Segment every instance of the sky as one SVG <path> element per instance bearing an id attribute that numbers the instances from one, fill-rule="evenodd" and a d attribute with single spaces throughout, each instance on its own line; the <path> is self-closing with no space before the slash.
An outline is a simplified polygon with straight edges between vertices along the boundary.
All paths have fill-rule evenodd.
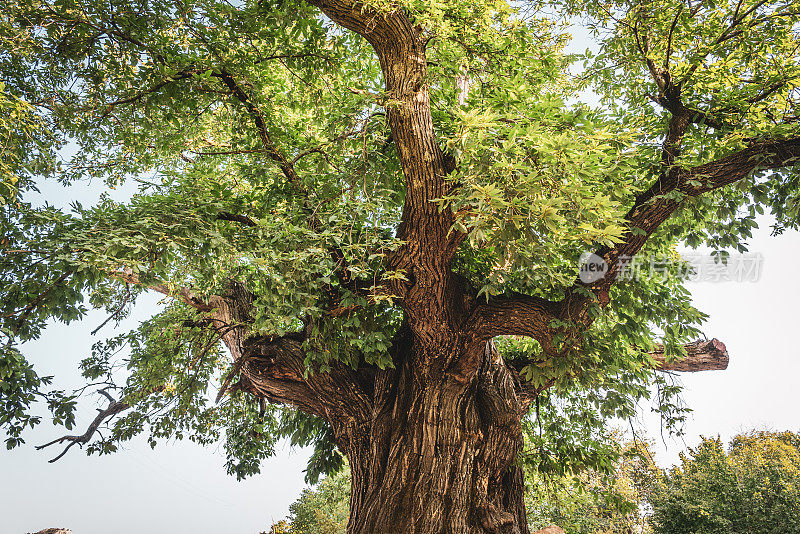
<path id="1" fill-rule="evenodd" d="M 674 464 L 685 445 L 694 446 L 699 442 L 700 435 L 711 436 L 719 435 L 727 440 L 735 434 L 753 429 L 800 431 L 800 388 L 797 383 L 800 372 L 800 345 L 797 338 L 800 300 L 800 233 L 795 231 L 772 237 L 767 216 L 760 220 L 760 227 L 749 242 L 751 252 L 763 256 L 759 280 L 752 282 L 697 282 L 688 284 L 695 305 L 710 316 L 702 329 L 709 339 L 715 337 L 725 343 L 731 359 L 727 370 L 696 373 L 683 373 L 679 376 L 684 387 L 683 399 L 693 411 L 686 425 L 684 440 L 661 440 L 659 418 L 652 416 L 643 418 L 649 438 L 655 438 L 656 460 L 663 466 Z"/>
<path id="2" fill-rule="evenodd" d="M 0 534 L 20 534 L 50 527 L 68 527 L 76 534 L 128 534 L 182 532 L 197 534 L 254 534 L 268 530 L 272 522 L 287 516 L 288 508 L 304 488 L 303 471 L 310 451 L 289 448 L 285 443 L 262 467 L 262 474 L 241 482 L 225 474 L 223 452 L 183 442 L 162 443 L 152 451 L 143 438 L 134 439 L 111 456 L 88 457 L 76 447 L 54 465 L 46 462 L 59 451 L 54 448 L 38 451 L 32 447 L 62 435 L 64 430 L 45 423 L 25 435 L 27 445 L 10 451 L 0 450 Z M 686 403 L 692 408 L 683 439 L 661 438 L 659 419 L 645 409 L 641 418 L 645 437 L 653 439 L 657 462 L 665 467 L 677 461 L 679 453 L 698 443 L 701 436 L 721 436 L 724 440 L 749 429 L 800 431 L 800 386 L 800 345 L 797 340 L 800 299 L 800 232 L 791 232 L 775 237 L 770 236 L 769 219 L 765 217 L 750 243 L 750 250 L 763 256 L 759 279 L 754 282 L 722 282 L 700 281 L 689 284 L 695 305 L 711 317 L 702 329 L 709 338 L 715 337 L 726 343 L 731 360 L 728 370 L 681 375 Z M 112 323 L 95 336 L 89 333 L 106 319 L 103 313 L 91 312 L 82 323 L 50 326 L 43 338 L 27 345 L 24 352 L 43 374 L 56 374 L 58 386 L 68 388 L 82 385 L 76 364 L 97 340 L 115 333 Z M 150 315 L 160 297 L 143 298 L 132 315 L 115 332 L 125 331 Z M 90 183 L 71 188 L 70 197 L 89 205 L 101 190 Z M 93 399 L 85 399 L 78 413 L 77 433 L 82 433 L 95 414 Z M 52 184 L 42 189 L 50 202 L 66 203 L 61 190 Z"/>

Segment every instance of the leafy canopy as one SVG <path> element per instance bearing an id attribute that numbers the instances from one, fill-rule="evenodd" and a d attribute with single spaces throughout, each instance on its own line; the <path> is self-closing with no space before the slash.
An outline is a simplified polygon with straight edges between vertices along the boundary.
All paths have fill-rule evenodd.
<path id="1" fill-rule="evenodd" d="M 171 436 L 206 443 L 225 437 L 231 473 L 253 474 L 278 437 L 319 446 L 309 476 L 341 466 L 329 428 L 318 420 L 279 407 L 261 407 L 236 390 L 219 406 L 212 399 L 234 370 L 203 314 L 179 297 L 188 287 L 200 301 L 236 283 L 254 294 L 252 334 L 279 336 L 304 328 L 307 373 L 325 372 L 331 364 L 392 366 L 389 345 L 404 316 L 390 293 L 355 293 L 345 279 L 373 288 L 408 274 L 387 265 L 387 255 L 402 245 L 396 237 L 406 187 L 385 113 L 396 104 L 385 92 L 379 62 L 369 44 L 301 1 L 129 0 L 12 0 L 0 15 L 0 333 L 0 419 L 10 448 L 23 442 L 22 431 L 40 421 L 29 410 L 36 398 L 45 398 L 56 422 L 72 426 L 75 396 L 52 387 L 24 357 L 24 342 L 40 337 L 49 321 L 78 321 L 90 307 L 104 309 L 119 321 L 148 287 L 174 294 L 139 329 L 99 342 L 80 366 L 87 380 L 116 393 L 132 406 L 88 452 L 106 453 L 138 433 L 147 432 L 152 444 Z M 620 243 L 628 231 L 625 212 L 659 176 L 670 117 L 666 78 L 680 84 L 682 105 L 695 113 L 674 165 L 690 168 L 746 147 L 756 140 L 799 135 L 798 1 L 638 2 L 368 1 L 366 7 L 407 12 L 429 35 L 427 57 L 434 129 L 443 149 L 456 160 L 450 192 L 435 202 L 456 214 L 455 230 L 467 233 L 453 268 L 483 297 L 517 292 L 554 299 L 562 297 L 574 281 L 580 253 Z M 535 385 L 554 384 L 539 409 L 550 434 L 540 434 L 541 467 L 609 463 L 598 429 L 608 418 L 633 416 L 637 402 L 650 396 L 653 374 L 643 352 L 660 336 L 672 356 L 697 335 L 705 316 L 692 306 L 677 267 L 616 283 L 611 302 L 584 333 L 583 352 L 554 360 L 541 358 L 541 348 L 531 340 L 505 339 L 500 347 L 509 361 L 524 357 L 523 376 Z M 734 185 L 682 201 L 681 209 L 650 237 L 641 253 L 679 261 L 675 246 L 705 244 L 716 250 L 744 249 L 758 214 L 770 209 L 777 232 L 798 226 L 798 174 L 790 163 L 777 172 L 755 172 Z M 128 190 L 124 203 L 105 194 L 93 205 L 42 200 L 36 189 L 52 190 L 46 179 L 68 186 L 89 179 L 96 188 Z M 673 424 L 683 417 L 674 386 L 661 377 L 658 407 Z M 572 34 L 586 34 L 594 39 L 585 54 L 566 51 Z M 570 429 L 571 442 L 555 440 L 555 432 Z M 347 313 L 329 314 L 332 303 Z"/>

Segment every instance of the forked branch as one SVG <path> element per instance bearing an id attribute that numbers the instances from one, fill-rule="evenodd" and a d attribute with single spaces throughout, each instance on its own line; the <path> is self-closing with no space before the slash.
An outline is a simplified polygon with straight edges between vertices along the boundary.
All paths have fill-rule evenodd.
<path id="1" fill-rule="evenodd" d="M 121 412 L 130 408 L 129 404 L 121 400 L 115 399 L 104 389 L 97 391 L 107 398 L 109 402 L 108 406 L 104 409 L 99 409 L 98 414 L 86 430 L 82 435 L 69 435 L 63 436 L 45 444 L 36 447 L 37 451 L 53 445 L 67 443 L 67 444 L 60 454 L 50 460 L 49 463 L 54 463 L 66 454 L 70 448 L 77 444 L 82 447 L 86 443 L 90 441 L 101 425 L 112 419 L 116 415 Z"/>

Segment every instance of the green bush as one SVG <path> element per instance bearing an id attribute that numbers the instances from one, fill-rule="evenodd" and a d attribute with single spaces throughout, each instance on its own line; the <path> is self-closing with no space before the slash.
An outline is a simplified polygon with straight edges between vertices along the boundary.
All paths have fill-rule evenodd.
<path id="1" fill-rule="evenodd" d="M 652 495 L 653 516 L 651 520 L 656 534 L 764 534 L 768 533 L 783 534 L 800 533 L 800 436 L 793 433 L 752 432 L 734 437 L 726 454 L 720 439 L 704 438 L 699 446 L 681 457 L 681 464 L 668 471 Z"/>
<path id="2" fill-rule="evenodd" d="M 323 478 L 315 488 L 308 488 L 303 491 L 297 501 L 289 505 L 290 515 L 291 534 L 345 534 L 349 515 L 350 481 L 349 469 L 346 467 L 333 475 Z"/>
<path id="3" fill-rule="evenodd" d="M 609 473 L 594 469 L 586 469 L 578 473 L 559 476 L 545 476 L 530 469 L 526 474 L 527 489 L 525 499 L 529 527 L 533 531 L 555 523 L 570 534 L 628 534 L 634 532 L 645 534 L 650 532 L 646 518 L 642 512 L 647 506 L 647 500 L 658 477 L 658 468 L 654 465 L 650 451 L 644 443 L 629 443 L 622 446 L 622 453 Z"/>

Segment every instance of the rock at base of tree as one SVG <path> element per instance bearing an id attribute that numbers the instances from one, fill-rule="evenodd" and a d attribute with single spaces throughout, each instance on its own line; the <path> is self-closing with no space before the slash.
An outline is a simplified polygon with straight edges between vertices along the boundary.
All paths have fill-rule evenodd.
<path id="1" fill-rule="evenodd" d="M 70 529 L 58 528 L 46 528 L 48 529 L 41 530 L 32 534 L 72 534 L 72 531 Z"/>
<path id="2" fill-rule="evenodd" d="M 553 525 L 548 527 L 537 531 L 531 534 L 566 534 L 564 530 L 557 526 Z"/>

